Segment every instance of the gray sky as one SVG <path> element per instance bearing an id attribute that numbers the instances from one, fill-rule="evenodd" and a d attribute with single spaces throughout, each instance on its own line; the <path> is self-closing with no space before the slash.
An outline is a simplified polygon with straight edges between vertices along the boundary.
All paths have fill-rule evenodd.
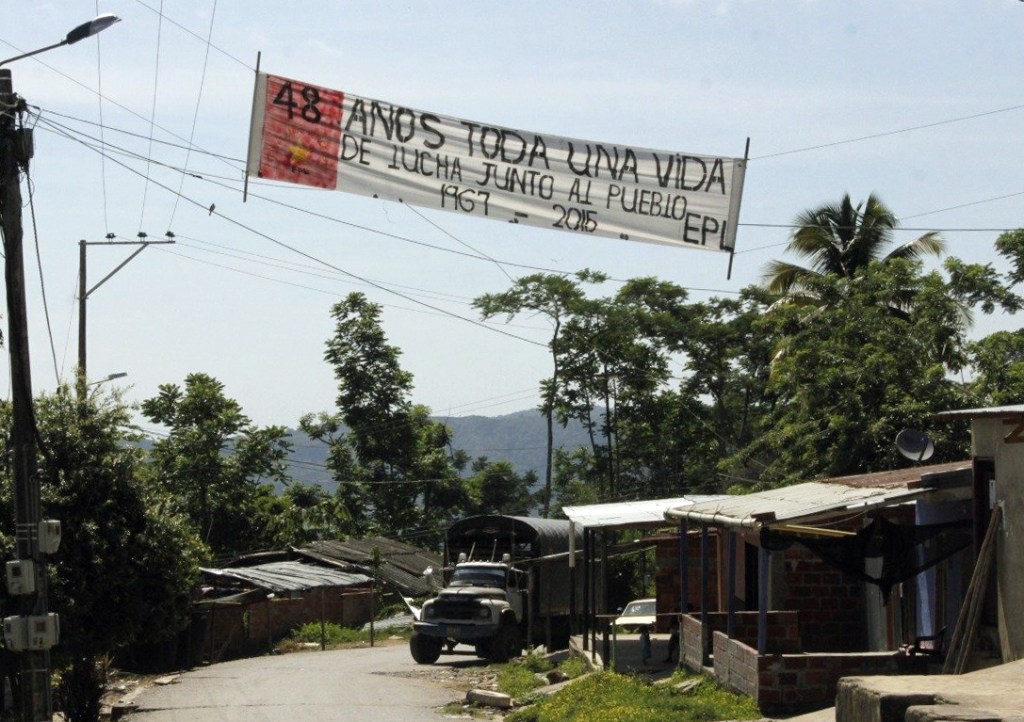
<path id="1" fill-rule="evenodd" d="M 470 300 L 511 285 L 502 268 L 476 254 L 502 260 L 513 277 L 539 269 L 599 269 L 620 280 L 649 274 L 691 288 L 694 300 L 736 291 L 759 280 L 764 264 L 782 253 L 788 224 L 799 211 L 850 194 L 858 200 L 875 191 L 911 228 L 942 229 L 952 254 L 969 261 L 997 261 L 992 245 L 999 231 L 1023 225 L 1024 179 L 1019 152 L 1024 106 L 1019 80 L 1024 62 L 1024 3 L 1014 0 L 792 1 L 480 2 L 266 2 L 259 0 L 166 0 L 146 0 L 30 2 L 2 1 L 1 56 L 56 43 L 72 26 L 107 11 L 124 20 L 98 37 L 12 64 L 15 90 L 44 113 L 38 125 L 31 185 L 54 347 L 51 354 L 29 208 L 24 217 L 35 390 L 47 390 L 72 376 L 76 358 L 78 241 L 176 234 L 177 246 L 148 248 L 89 298 L 89 372 L 94 380 L 124 370 L 127 398 L 139 401 L 196 370 L 217 376 L 257 423 L 294 424 L 302 413 L 333 408 L 336 384 L 322 358 L 331 304 L 356 289 L 384 306 L 384 328 L 416 380 L 414 399 L 441 415 L 502 414 L 536 405 L 538 381 L 549 373 L 546 349 L 458 320 L 359 282 L 297 254 L 285 245 L 422 302 L 477 321 Z M 732 279 L 726 280 L 727 256 L 476 220 L 327 191 L 260 182 L 251 189 L 279 203 L 241 199 L 242 162 L 247 144 L 256 52 L 265 71 L 445 115 L 544 133 L 659 149 L 741 157 L 747 136 L 752 142 Z M 90 287 L 129 254 L 125 247 L 89 247 Z M 502 329 L 543 344 L 551 333 L 542 319 L 521 319 Z M 1018 326 L 1016 318 L 979 318 L 977 333 Z M 107 158 L 82 144 L 100 139 L 100 115 Z M 52 123 L 66 124 L 76 141 L 56 132 Z"/>

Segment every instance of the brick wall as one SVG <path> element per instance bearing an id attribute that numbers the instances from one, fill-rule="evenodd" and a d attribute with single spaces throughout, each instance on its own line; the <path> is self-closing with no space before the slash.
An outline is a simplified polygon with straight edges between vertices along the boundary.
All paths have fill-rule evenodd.
<path id="1" fill-rule="evenodd" d="M 801 636 L 804 652 L 859 652 L 867 649 L 864 583 L 827 564 L 799 544 L 795 544 L 784 552 L 783 597 L 774 607 L 799 612 Z"/>
<path id="2" fill-rule="evenodd" d="M 303 624 L 324 620 L 345 626 L 361 626 L 371 619 L 371 599 L 367 586 L 325 589 L 322 598 L 320 590 L 313 590 L 297 596 L 255 601 L 247 604 L 209 606 L 206 633 L 202 648 L 202 657 L 213 662 L 267 652 L 272 642 L 285 636 L 293 629 Z"/>
<path id="3" fill-rule="evenodd" d="M 772 611 L 767 614 L 767 653 L 797 653 L 802 650 L 798 614 L 792 611 Z M 702 663 L 701 646 L 702 627 L 699 615 L 684 615 L 682 629 L 683 662 L 690 669 L 698 670 Z M 758 626 L 758 612 L 737 612 L 735 616 L 735 631 L 734 640 L 756 651 Z M 724 638 L 728 623 L 728 613 L 708 613 L 708 625 L 710 634 L 721 633 Z"/>
<path id="4" fill-rule="evenodd" d="M 889 653 L 828 654 L 776 654 L 758 655 L 755 648 L 719 632 L 713 634 L 715 676 L 723 686 L 754 698 L 764 714 L 774 715 L 821 709 L 835 704 L 837 683 L 841 677 L 869 675 L 922 674 L 926 672 L 927 659 L 921 656 L 911 657 Z"/>
<path id="5" fill-rule="evenodd" d="M 661 616 L 681 611 L 700 609 L 700 587 L 701 577 L 700 536 L 692 534 L 688 537 L 689 564 L 688 571 L 688 599 L 686 605 L 680 605 L 680 584 L 678 542 L 676 538 L 659 540 L 656 549 L 656 583 L 657 613 Z M 718 590 L 717 557 L 716 535 L 712 534 L 709 538 L 708 563 L 708 585 L 706 591 L 710 609 L 719 610 Z M 669 632 L 670 617 L 658 616 L 656 632 Z"/>

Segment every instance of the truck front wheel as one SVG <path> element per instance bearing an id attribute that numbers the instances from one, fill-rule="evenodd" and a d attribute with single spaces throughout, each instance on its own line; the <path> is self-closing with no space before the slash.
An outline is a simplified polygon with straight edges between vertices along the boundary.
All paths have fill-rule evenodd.
<path id="1" fill-rule="evenodd" d="M 441 653 L 443 642 L 442 638 L 426 636 L 418 632 L 413 632 L 410 641 L 410 649 L 412 656 L 417 663 L 422 664 L 431 664 L 437 661 Z"/>
<path id="2" fill-rule="evenodd" d="M 503 663 L 514 657 L 521 656 L 522 646 L 518 626 L 507 623 L 502 625 L 497 635 L 491 640 L 490 651 L 488 657 L 492 662 Z"/>

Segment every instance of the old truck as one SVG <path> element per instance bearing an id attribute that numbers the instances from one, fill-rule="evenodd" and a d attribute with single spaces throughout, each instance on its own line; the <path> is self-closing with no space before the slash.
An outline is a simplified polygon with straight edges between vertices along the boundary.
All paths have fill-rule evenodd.
<path id="1" fill-rule="evenodd" d="M 524 642 L 532 644 L 544 641 L 551 650 L 567 646 L 570 632 L 571 576 L 568 563 L 570 526 L 568 521 L 494 515 L 484 515 L 459 520 L 448 529 L 445 544 L 445 587 L 423 605 L 410 641 L 410 650 L 417 663 L 430 664 L 436 661 L 445 647 L 451 650 L 458 644 L 472 645 L 477 655 L 493 661 L 504 661 L 521 653 Z M 582 545 L 581 536 L 573 546 L 578 550 Z"/>

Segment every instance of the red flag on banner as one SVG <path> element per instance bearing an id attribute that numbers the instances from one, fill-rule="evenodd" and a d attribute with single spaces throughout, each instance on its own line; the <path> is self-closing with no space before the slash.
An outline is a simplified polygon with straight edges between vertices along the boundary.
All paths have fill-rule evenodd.
<path id="1" fill-rule="evenodd" d="M 332 189 L 336 186 L 344 93 L 276 76 L 268 76 L 263 107 L 262 148 L 258 177 Z"/>

